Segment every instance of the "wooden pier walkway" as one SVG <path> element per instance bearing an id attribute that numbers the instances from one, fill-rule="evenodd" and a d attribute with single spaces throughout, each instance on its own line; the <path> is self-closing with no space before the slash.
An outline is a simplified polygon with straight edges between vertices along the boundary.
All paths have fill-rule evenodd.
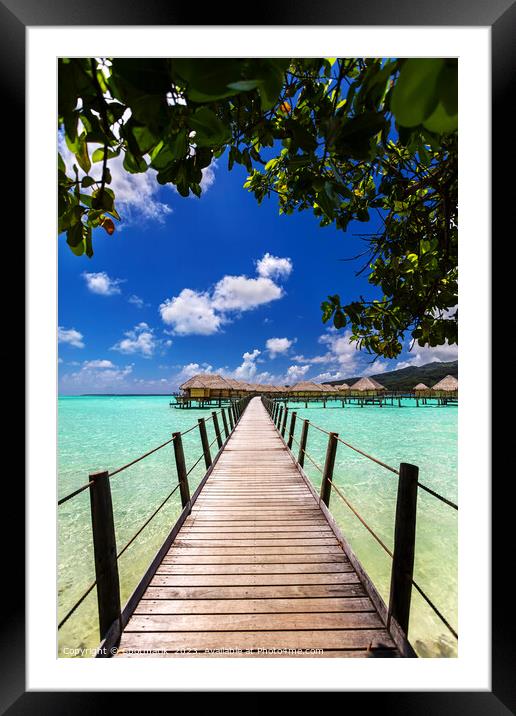
<path id="1" fill-rule="evenodd" d="M 260 398 L 253 398 L 243 413 L 179 531 L 124 628 L 119 645 L 117 657 L 166 656 L 255 656 L 358 657 L 401 656 L 386 625 L 386 616 L 378 606 L 379 597 L 351 553 L 344 549 L 342 535 L 283 441 Z"/>

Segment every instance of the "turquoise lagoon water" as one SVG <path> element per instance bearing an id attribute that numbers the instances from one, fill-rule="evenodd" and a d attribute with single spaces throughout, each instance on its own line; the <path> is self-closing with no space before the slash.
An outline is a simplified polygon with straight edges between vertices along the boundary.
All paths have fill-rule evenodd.
<path id="1" fill-rule="evenodd" d="M 209 417 L 211 410 L 182 410 L 170 408 L 168 396 L 131 397 L 60 397 L 59 402 L 58 446 L 58 492 L 61 497 L 87 482 L 90 471 L 113 470 L 170 438 L 172 431 L 183 431 L 197 423 L 197 417 Z M 290 409 L 299 412 L 295 436 L 299 439 L 302 417 L 323 428 L 338 432 L 343 439 L 395 468 L 402 462 L 410 462 L 420 467 L 420 482 L 452 500 L 457 501 L 457 407 L 415 406 L 407 400 L 401 406 L 341 407 L 339 402 L 320 405 L 289 404 Z M 415 579 L 453 626 L 457 626 L 457 512 L 426 493 L 419 490 Z M 123 547 L 177 483 L 172 444 L 111 479 L 118 550 Z M 345 446 L 339 444 L 333 480 L 365 520 L 392 549 L 396 493 L 396 476 Z M 87 490 L 58 508 L 58 618 L 63 616 L 94 579 L 89 496 Z M 122 602 L 128 598 L 181 510 L 178 491 L 119 560 Z M 332 513 L 384 599 L 388 599 L 391 560 L 334 491 L 330 505 Z M 421 657 L 456 656 L 457 642 L 415 591 L 408 637 Z M 71 649 L 94 647 L 99 643 L 94 589 L 59 632 L 59 653 L 65 657 Z M 323 465 L 328 436 L 311 427 L 306 449 L 318 465 Z M 183 438 L 188 469 L 202 453 L 197 428 Z M 321 473 L 307 460 L 304 469 L 318 490 Z M 190 476 L 192 493 L 205 470 L 202 459 Z M 207 423 L 209 442 L 215 438 L 211 420 Z"/>

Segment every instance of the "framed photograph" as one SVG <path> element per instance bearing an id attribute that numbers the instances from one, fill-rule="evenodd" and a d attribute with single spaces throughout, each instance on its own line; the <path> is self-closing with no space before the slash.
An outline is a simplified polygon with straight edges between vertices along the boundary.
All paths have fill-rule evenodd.
<path id="1" fill-rule="evenodd" d="M 12 504 L 25 505 L 26 543 L 9 538 L 8 569 L 17 597 L 3 621 L 1 706 L 8 714 L 98 709 L 108 691 L 339 691 L 411 713 L 507 713 L 514 704 L 504 615 L 510 607 L 490 558 L 507 540 L 503 519 L 490 532 L 499 488 L 490 481 L 491 216 L 498 216 L 508 187 L 490 193 L 490 178 L 502 161 L 508 119 L 502 107 L 513 70 L 514 7 L 385 6 L 371 1 L 354 8 L 298 7 L 293 15 L 270 7 L 266 25 L 223 23 L 209 9 L 198 26 L 172 7 L 103 5 L 99 23 L 92 8 L 74 2 L 47 7 L 15 0 L 1 3 L 4 93 L 12 136 L 12 118 L 26 116 L 27 483 L 13 485 Z M 10 166 L 20 168 L 19 141 L 5 143 Z M 11 198 L 22 217 L 22 176 Z"/>

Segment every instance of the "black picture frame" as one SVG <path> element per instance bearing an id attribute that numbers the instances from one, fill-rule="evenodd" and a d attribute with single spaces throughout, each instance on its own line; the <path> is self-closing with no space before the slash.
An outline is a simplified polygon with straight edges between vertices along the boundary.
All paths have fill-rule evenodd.
<path id="1" fill-rule="evenodd" d="M 492 168 L 494 183 L 492 198 L 493 236 L 501 232 L 500 223 L 508 207 L 514 205 L 511 185 L 503 181 L 507 168 L 507 148 L 504 138 L 513 134 L 513 115 L 505 111 L 515 70 L 516 5 L 510 0 L 398 0 L 394 5 L 383 0 L 361 0 L 352 4 L 336 0 L 299 0 L 295 3 L 264 0 L 253 9 L 253 25 L 257 15 L 267 19 L 262 25 L 387 26 L 490 26 L 492 34 L 492 85 L 493 97 Z M 27 26 L 160 25 L 180 26 L 192 25 L 189 4 L 179 5 L 167 0 L 86 0 L 0 0 L 0 78 L 3 108 L 1 112 L 4 166 L 9 166 L 8 185 L 17 189 L 9 193 L 9 213 L 18 217 L 17 249 L 23 248 L 21 230 L 22 217 L 31 207 L 24 207 L 24 152 L 21 141 L 8 141 L 13 135 L 13 123 L 22 128 L 25 109 L 25 34 Z M 367 708 L 400 714 L 491 716 L 509 714 L 515 703 L 514 654 L 507 617 L 512 611 L 513 592 L 504 581 L 503 569 L 496 569 L 495 555 L 507 554 L 507 545 L 513 544 L 510 521 L 501 516 L 507 501 L 506 486 L 493 482 L 492 496 L 493 514 L 492 546 L 493 562 L 492 632 L 492 692 L 348 692 L 345 697 L 347 708 L 351 698 Z M 15 716 L 23 714 L 79 714 L 107 710 L 120 695 L 103 692 L 25 692 L 25 675 L 24 546 L 22 529 L 24 510 L 24 484 L 19 474 L 9 482 L 9 510 L 18 526 L 15 540 L 7 520 L 2 520 L 4 553 L 4 574 L 9 575 L 9 598 L 0 616 L 0 712 Z M 202 25 L 245 25 L 245 8 L 229 1 L 221 14 L 219 3 L 202 7 Z M 148 695 L 135 693 L 131 695 L 133 709 Z"/>

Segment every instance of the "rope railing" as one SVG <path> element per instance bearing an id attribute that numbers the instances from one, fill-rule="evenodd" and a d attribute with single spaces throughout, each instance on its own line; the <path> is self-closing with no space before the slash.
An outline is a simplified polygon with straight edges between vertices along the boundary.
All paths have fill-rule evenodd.
<path id="1" fill-rule="evenodd" d="M 58 623 L 58 629 L 62 628 L 96 586 L 97 587 L 100 633 L 102 639 L 113 623 L 120 618 L 120 589 L 117 562 L 179 489 L 183 511 L 191 502 L 188 477 L 204 457 L 206 470 L 212 465 L 211 450 L 216 441 L 221 451 L 223 444 L 223 438 L 217 417 L 221 414 L 225 440 L 233 431 L 250 399 L 245 398 L 234 402 L 227 409 L 223 408 L 206 418 L 199 418 L 197 423 L 186 430 L 174 433 L 170 439 L 121 467 L 111 472 L 105 471 L 91 474 L 88 482 L 67 495 L 59 499 L 58 505 L 63 504 L 85 490 L 90 489 L 96 579 L 90 584 Z M 109 479 L 170 444 L 174 444 L 174 452 L 178 478 L 178 482 L 165 498 L 118 552 L 116 546 L 113 511 Z M 181 437 L 198 428 L 203 449 L 201 455 L 187 472 Z M 208 443 L 206 423 L 213 419 L 215 438 Z"/>
<path id="2" fill-rule="evenodd" d="M 355 508 L 343 494 L 338 487 L 332 480 L 328 480 L 328 481 L 332 487 L 337 493 L 362 524 L 390 557 L 393 558 L 393 553 L 385 544 L 381 539 L 367 523 L 364 519 L 358 512 Z"/>
<path id="3" fill-rule="evenodd" d="M 145 522 L 129 540 L 123 548 L 119 551 L 117 555 L 117 559 L 119 559 L 131 545 L 141 533 L 154 518 L 179 488 L 180 484 L 178 483 L 174 488 L 160 504 L 147 520 Z"/>
<path id="4" fill-rule="evenodd" d="M 187 472 L 185 476 L 189 476 L 192 472 L 197 466 L 204 457 L 204 451 L 200 456 Z"/>
<path id="5" fill-rule="evenodd" d="M 394 616 L 406 634 L 408 629 L 411 590 L 413 586 L 453 636 L 458 639 L 458 633 L 430 598 L 413 578 L 415 550 L 417 499 L 418 487 L 458 511 L 458 505 L 418 481 L 418 467 L 402 463 L 398 470 L 377 459 L 343 440 L 338 434 L 315 425 L 307 419 L 303 419 L 301 439 L 297 440 L 294 433 L 297 419 L 297 412 L 292 412 L 287 447 L 291 448 L 294 442 L 299 449 L 297 461 L 302 468 L 306 456 L 322 474 L 320 499 L 328 508 L 332 489 L 334 490 L 360 522 L 393 561 L 388 622 Z M 398 493 L 396 511 L 394 550 L 391 550 L 371 527 L 344 494 L 332 478 L 337 447 L 341 443 L 398 476 Z M 319 466 L 306 450 L 308 431 L 309 426 L 327 435 L 328 441 L 324 470 Z M 263 401 L 277 429 L 284 440 L 288 411 L 288 405 L 280 406 L 265 398 Z"/>

